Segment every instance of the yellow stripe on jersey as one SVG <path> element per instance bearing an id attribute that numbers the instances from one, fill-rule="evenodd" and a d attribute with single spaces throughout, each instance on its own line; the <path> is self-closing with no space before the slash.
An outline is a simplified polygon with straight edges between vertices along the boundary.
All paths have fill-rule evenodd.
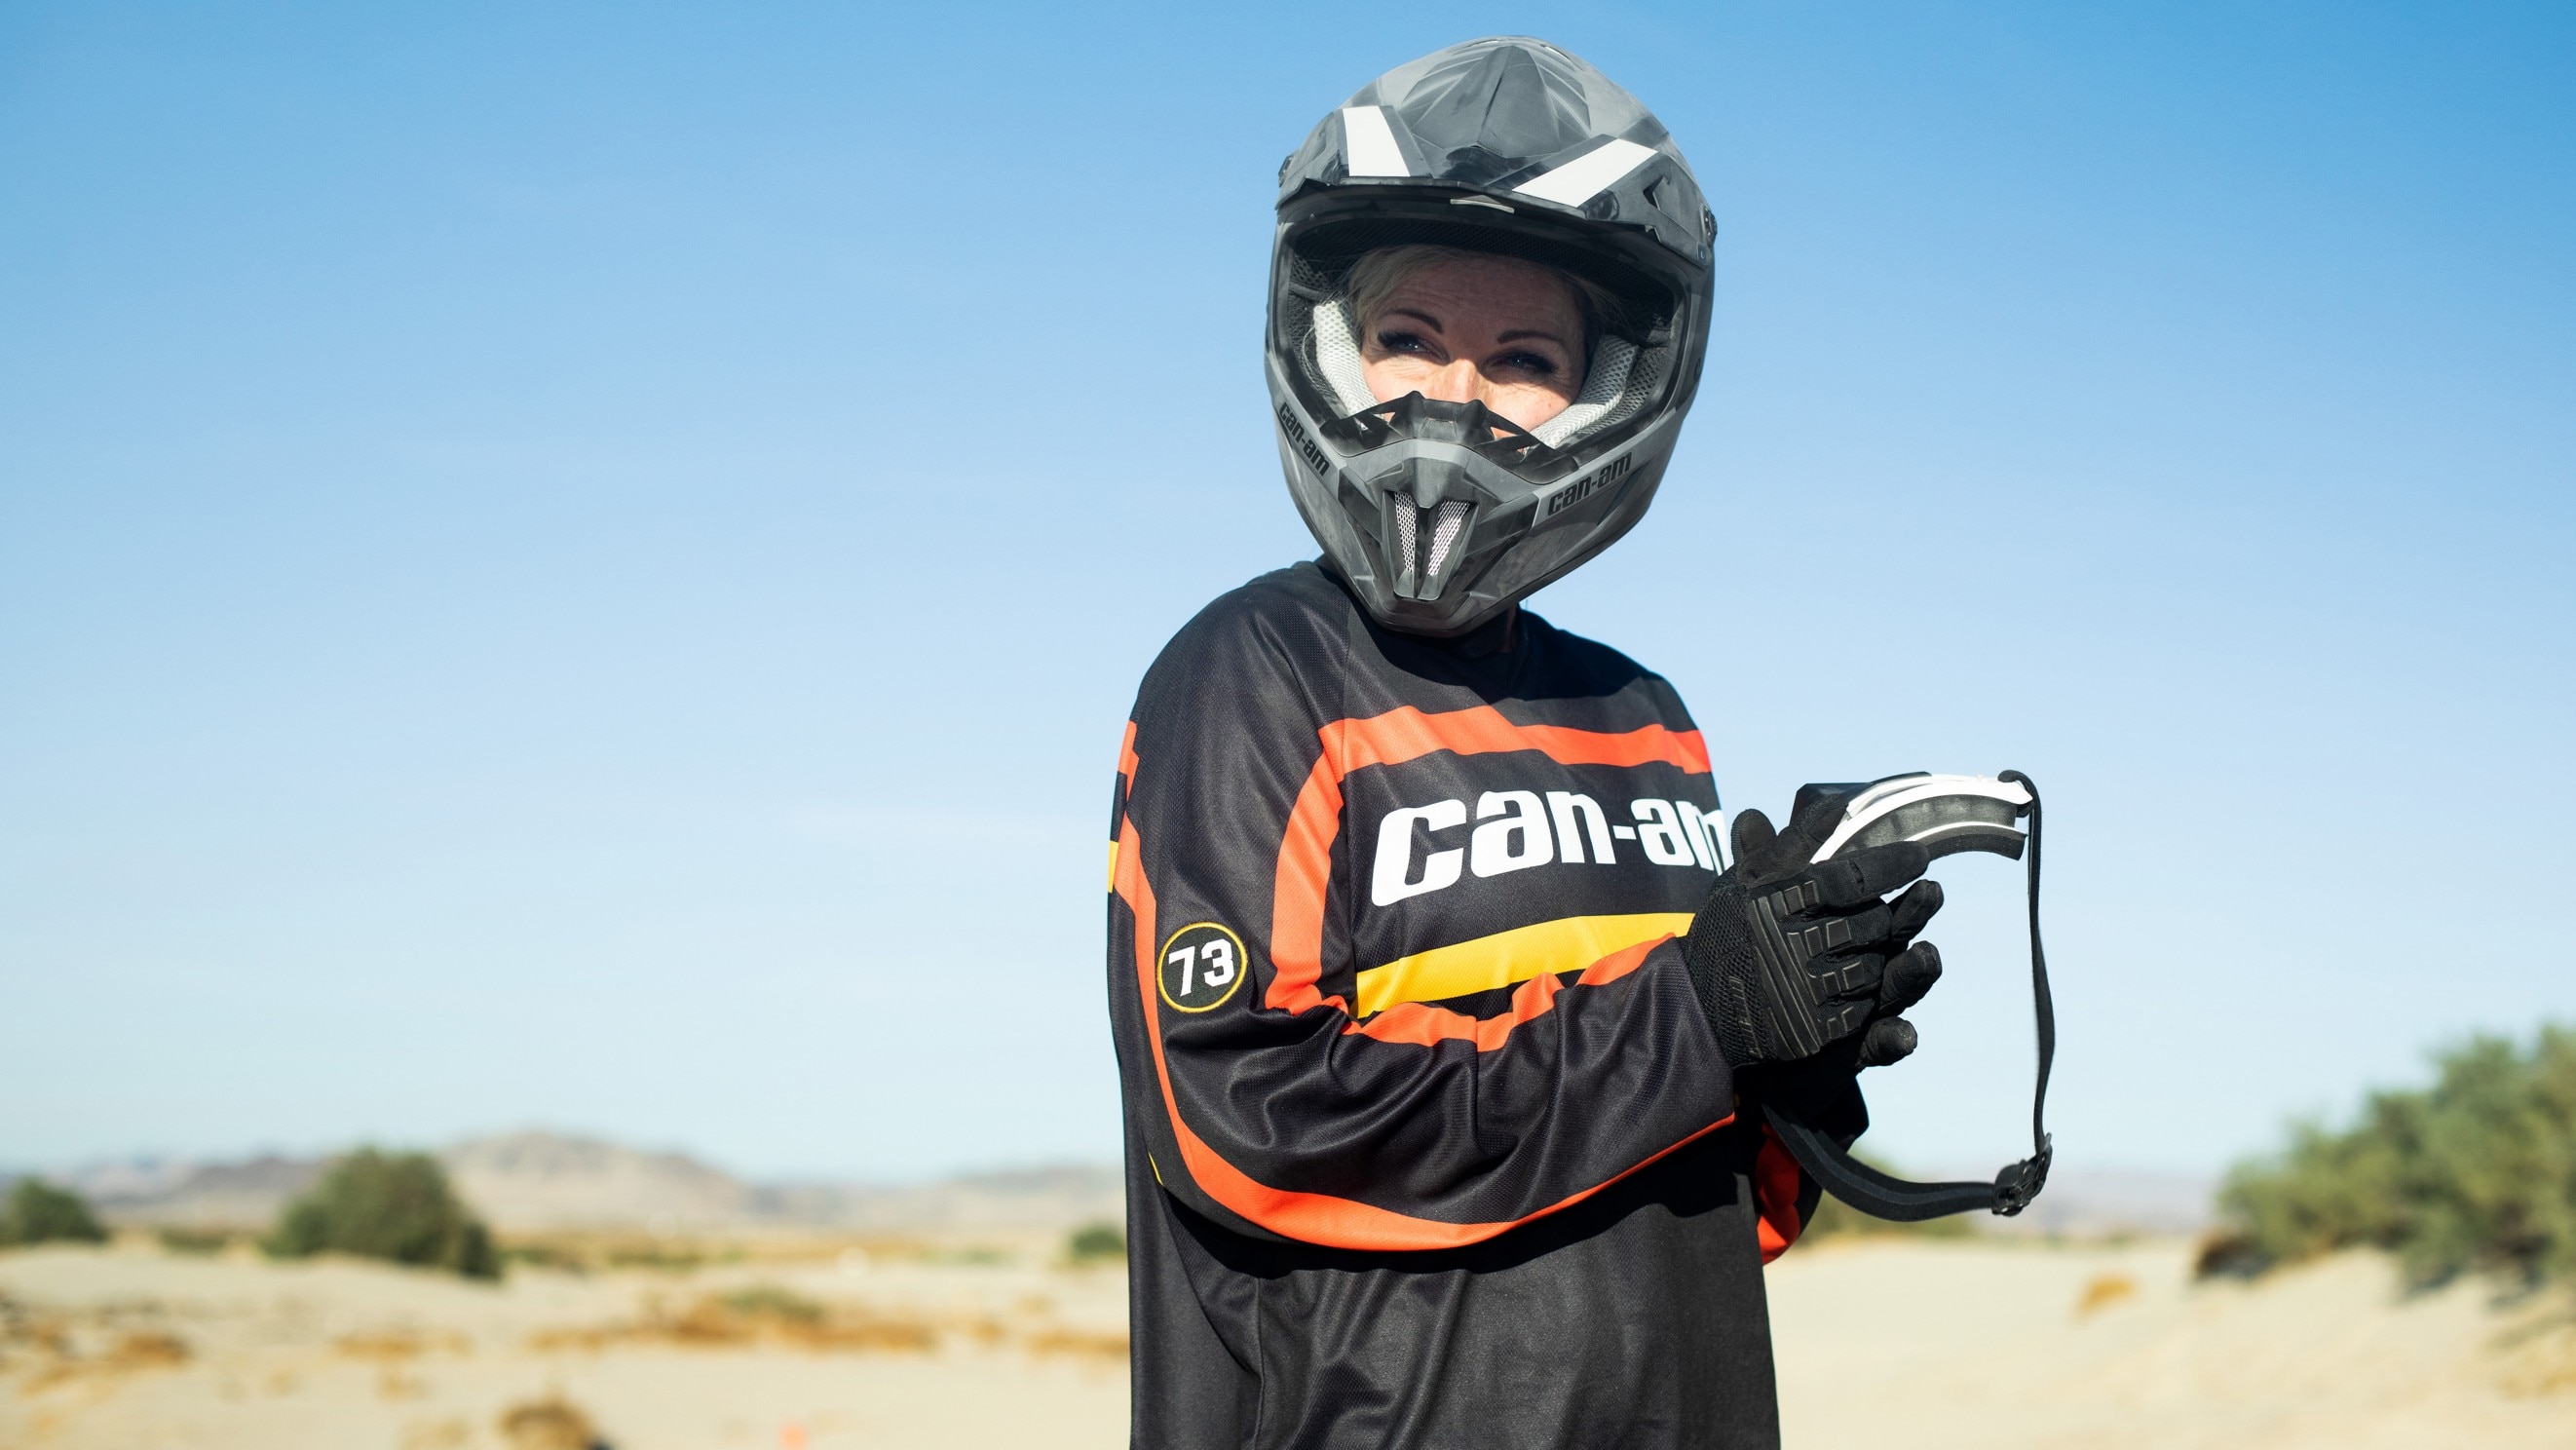
<path id="1" fill-rule="evenodd" d="M 1432 949 L 1357 973 L 1358 1015 L 1365 1017 L 1403 1002 L 1436 1001 L 1515 984 L 1541 974 L 1578 970 L 1621 950 L 1661 937 L 1684 935 L 1692 919 L 1691 913 L 1643 913 L 1560 918 Z"/>

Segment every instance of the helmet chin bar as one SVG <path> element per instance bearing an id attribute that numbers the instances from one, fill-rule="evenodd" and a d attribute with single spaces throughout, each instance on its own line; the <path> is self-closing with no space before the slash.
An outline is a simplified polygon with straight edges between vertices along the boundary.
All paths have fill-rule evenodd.
<path id="1" fill-rule="evenodd" d="M 1274 354 L 1269 365 L 1280 456 L 1292 496 L 1336 572 L 1381 626 L 1431 639 L 1469 634 L 1614 542 L 1648 509 L 1680 419 L 1670 412 L 1605 444 L 1588 441 L 1578 449 L 1558 449 L 1478 403 L 1437 403 L 1412 394 L 1345 415 L 1326 412 Z"/>
<path id="2" fill-rule="evenodd" d="M 1479 401 L 1452 402 L 1434 401 L 1417 391 L 1323 423 L 1318 431 L 1345 449 L 1365 452 L 1405 441 L 1449 444 L 1513 472 L 1532 483 L 1544 483 L 1571 470 L 1575 461 Z"/>
<path id="3" fill-rule="evenodd" d="M 1340 442 L 1362 448 L 1389 463 L 1364 482 L 1379 495 L 1379 544 L 1385 556 L 1387 587 L 1396 599 L 1435 604 L 1465 572 L 1479 524 L 1504 503 L 1500 497 L 1475 483 L 1480 464 L 1516 470 L 1528 478 L 1532 456 L 1554 452 L 1528 432 L 1475 400 L 1459 403 L 1432 401 L 1417 391 L 1325 424 L 1320 431 Z"/>

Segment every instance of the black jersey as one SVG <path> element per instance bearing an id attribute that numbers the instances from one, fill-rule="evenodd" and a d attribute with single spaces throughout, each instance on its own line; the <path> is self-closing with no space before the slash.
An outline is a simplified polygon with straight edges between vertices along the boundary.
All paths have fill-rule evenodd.
<path id="1" fill-rule="evenodd" d="M 1156 1448 L 1773 1447 L 1779 1438 L 1761 1265 L 1793 1241 L 1815 1197 L 1784 1149 L 1737 1115 L 1733 1082 L 1683 968 L 1678 943 L 1718 868 L 1717 799 L 1703 742 L 1670 685 L 1617 653 L 1519 612 L 1456 641 L 1382 630 L 1324 570 L 1307 563 L 1262 577 L 1216 601 L 1181 631 L 1147 674 L 1120 755 L 1111 847 L 1108 986 L 1126 1109 L 1135 1445 Z"/>

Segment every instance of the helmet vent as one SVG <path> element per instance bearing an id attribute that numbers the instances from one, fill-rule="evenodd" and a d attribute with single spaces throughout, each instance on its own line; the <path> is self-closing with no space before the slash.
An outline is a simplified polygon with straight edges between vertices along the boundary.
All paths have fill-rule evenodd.
<path id="1" fill-rule="evenodd" d="M 1438 599 L 1447 586 L 1448 566 L 1454 563 L 1472 504 L 1468 499 L 1450 499 L 1425 507 L 1398 500 L 1392 503 L 1394 542 L 1392 563 L 1395 590 L 1400 597 L 1424 600 Z"/>
<path id="2" fill-rule="evenodd" d="M 1466 500 L 1449 500 L 1440 504 L 1431 523 L 1428 555 L 1424 561 L 1422 573 L 1426 580 L 1438 577 L 1461 531 L 1469 505 Z"/>

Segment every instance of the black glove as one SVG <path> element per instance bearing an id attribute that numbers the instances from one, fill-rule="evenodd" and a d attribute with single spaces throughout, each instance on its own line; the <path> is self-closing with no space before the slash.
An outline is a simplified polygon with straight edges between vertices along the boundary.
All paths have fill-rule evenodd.
<path id="1" fill-rule="evenodd" d="M 1932 944 L 1911 942 L 1943 902 L 1938 883 L 1917 880 L 1930 862 L 1922 845 L 1908 842 L 1867 848 L 1812 865 L 1810 859 L 1841 821 L 1848 788 L 1808 786 L 1798 792 L 1787 832 L 1778 835 L 1760 811 L 1743 811 L 1733 824 L 1734 864 L 1716 883 L 1682 944 L 1688 973 L 1731 1067 L 1810 1059 L 1834 1045 L 1852 1069 L 1895 1062 L 1915 1049 L 1916 1032 L 1898 1013 L 1920 999 L 1941 975 L 1939 954 Z M 1891 905 L 1880 898 L 1908 882 L 1916 883 Z"/>

